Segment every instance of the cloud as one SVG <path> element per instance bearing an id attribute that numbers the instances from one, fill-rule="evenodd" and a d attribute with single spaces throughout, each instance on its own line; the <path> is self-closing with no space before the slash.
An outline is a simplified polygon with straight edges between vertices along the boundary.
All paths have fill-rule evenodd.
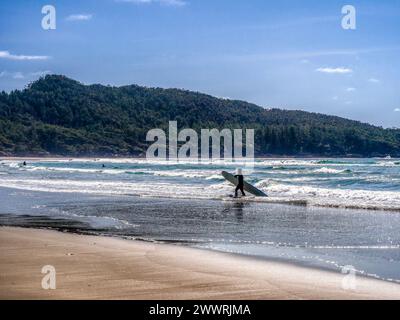
<path id="1" fill-rule="evenodd" d="M 329 22 L 338 22 L 338 17 L 334 15 L 331 16 L 322 16 L 308 17 L 297 19 L 292 19 L 289 21 L 285 21 L 277 23 L 269 24 L 259 24 L 255 25 L 241 26 L 241 29 L 258 30 L 268 29 L 270 30 L 286 28 L 293 28 L 293 27 L 310 25 L 319 24 L 325 24 Z"/>
<path id="2" fill-rule="evenodd" d="M 348 92 L 352 92 L 356 91 L 356 88 L 350 87 L 345 90 Z"/>
<path id="3" fill-rule="evenodd" d="M 325 67 L 327 68 L 320 68 L 316 69 L 317 72 L 333 74 L 343 74 L 352 73 L 353 71 L 352 69 L 348 68 L 341 67 L 335 68 Z"/>
<path id="4" fill-rule="evenodd" d="M 400 112 L 400 108 L 396 108 L 395 107 L 394 112 Z"/>
<path id="5" fill-rule="evenodd" d="M 2 77 L 6 77 L 15 79 L 20 80 L 18 79 L 23 79 L 33 77 L 40 77 L 51 73 L 51 71 L 47 70 L 43 71 L 40 71 L 25 73 L 19 71 L 15 72 L 11 72 L 5 71 L 0 72 L 0 78 Z"/>
<path id="6" fill-rule="evenodd" d="M 219 59 L 223 59 L 226 63 L 227 60 L 237 62 L 253 62 L 257 61 L 278 60 L 296 59 L 297 60 L 309 60 L 314 57 L 337 56 L 356 56 L 363 54 L 378 52 L 395 51 L 399 51 L 400 47 L 384 47 L 380 48 L 339 49 L 325 50 L 305 51 L 283 52 L 258 53 L 242 54 L 225 54 L 219 57 Z M 120 1 L 126 1 L 124 0 L 117 0 Z"/>
<path id="7" fill-rule="evenodd" d="M 0 73 L 0 77 L 7 77 L 15 79 L 21 79 L 25 78 L 25 77 L 22 72 L 13 72 L 3 71 Z"/>
<path id="8" fill-rule="evenodd" d="M 38 71 L 29 73 L 29 75 L 34 77 L 38 76 L 40 77 L 45 75 L 53 73 L 49 70 L 45 70 L 43 71 Z"/>
<path id="9" fill-rule="evenodd" d="M 115 0 L 115 2 L 121 2 L 139 4 L 152 4 L 157 3 L 162 5 L 179 7 L 184 6 L 188 3 L 184 0 Z"/>
<path id="10" fill-rule="evenodd" d="M 380 81 L 380 80 L 375 78 L 372 78 L 368 79 L 369 82 L 374 83 L 379 83 Z"/>
<path id="11" fill-rule="evenodd" d="M 11 76 L 15 79 L 23 79 L 26 77 L 20 72 L 16 72 Z"/>
<path id="12" fill-rule="evenodd" d="M 23 55 L 18 55 L 12 54 L 8 51 L 0 51 L 0 58 L 12 60 L 46 60 L 50 58 L 49 56 L 41 56 Z"/>
<path id="13" fill-rule="evenodd" d="M 338 96 L 334 96 L 333 95 L 332 100 L 336 100 L 335 101 L 339 99 L 339 97 Z"/>
<path id="14" fill-rule="evenodd" d="M 68 21 L 87 21 L 92 19 L 93 15 L 91 14 L 71 14 L 73 15 L 69 15 L 66 19 Z"/>
<path id="15" fill-rule="evenodd" d="M 187 4 L 187 2 L 183 0 L 159 0 L 160 3 L 163 4 L 171 6 L 183 6 Z"/>

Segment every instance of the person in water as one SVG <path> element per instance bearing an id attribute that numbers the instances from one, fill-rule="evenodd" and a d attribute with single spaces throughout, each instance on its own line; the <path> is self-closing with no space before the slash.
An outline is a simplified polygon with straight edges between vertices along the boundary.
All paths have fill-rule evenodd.
<path id="1" fill-rule="evenodd" d="M 237 178 L 238 183 L 235 190 L 235 198 L 239 197 L 238 196 L 238 191 L 240 190 L 242 194 L 242 196 L 246 196 L 246 195 L 244 191 L 244 177 L 242 173 L 242 169 L 237 169 L 236 171 L 235 178 Z"/>

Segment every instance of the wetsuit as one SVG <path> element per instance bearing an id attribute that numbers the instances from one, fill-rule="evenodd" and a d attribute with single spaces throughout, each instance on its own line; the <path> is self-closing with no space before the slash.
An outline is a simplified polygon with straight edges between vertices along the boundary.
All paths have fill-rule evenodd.
<path id="1" fill-rule="evenodd" d="M 243 197 L 244 195 L 245 197 L 244 188 L 243 190 L 244 186 L 244 179 L 243 175 L 235 175 L 235 179 L 236 177 L 238 181 L 238 184 L 235 190 L 235 197 L 236 197 L 239 195 L 237 194 L 240 189 L 241 192 Z"/>

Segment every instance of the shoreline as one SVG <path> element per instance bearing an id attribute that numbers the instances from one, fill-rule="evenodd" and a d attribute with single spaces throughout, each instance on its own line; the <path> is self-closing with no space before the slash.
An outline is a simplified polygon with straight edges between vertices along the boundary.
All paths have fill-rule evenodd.
<path id="1" fill-rule="evenodd" d="M 189 245 L 190 242 L 170 240 L 159 240 L 137 236 L 131 236 L 117 235 L 102 233 L 98 233 L 95 231 L 88 231 L 79 229 L 53 226 L 35 226 L 14 224 L 4 225 L 0 224 L 0 232 L 1 228 L 20 229 L 51 231 L 59 233 L 75 235 L 80 236 L 99 237 L 127 241 L 133 241 L 139 243 L 167 246 L 171 246 L 171 249 L 176 247 L 187 248 L 191 250 L 209 252 L 230 257 L 234 257 L 269 263 L 275 263 L 319 271 L 331 273 L 336 275 L 340 274 L 338 270 L 323 266 L 318 266 L 291 259 L 272 257 L 268 257 L 251 254 L 247 254 L 213 249 L 202 247 L 197 247 Z M 373 280 L 382 281 L 391 284 L 397 284 L 400 286 L 400 280 L 390 280 L 373 275 L 356 273 L 357 277 Z"/>
<path id="2" fill-rule="evenodd" d="M 243 200 L 245 201 L 236 200 L 236 202 L 276 205 L 282 205 L 299 207 L 320 208 L 340 210 L 354 210 L 368 212 L 400 213 L 400 207 L 390 207 L 368 206 L 360 206 L 349 204 L 342 205 L 338 204 L 325 204 L 311 203 L 303 199 L 291 199 L 287 200 L 282 198 L 276 199 L 269 197 L 265 198 L 257 199 L 252 198 Z M 125 194 L 117 194 L 121 196 L 138 197 L 144 199 L 155 199 L 178 200 L 190 200 L 194 197 L 185 196 L 177 197 L 172 197 L 156 195 L 149 195 L 143 196 L 139 194 L 133 194 L 127 193 Z M 76 190 L 69 191 L 64 190 L 60 191 L 40 190 L 41 189 L 36 190 L 23 187 L 20 188 L 15 186 L 0 186 L 0 188 L 19 191 L 26 191 L 40 193 L 60 193 L 79 194 Z M 197 200 L 220 201 L 225 202 L 233 201 L 231 198 L 227 199 L 216 197 L 206 199 L 202 198 L 195 198 Z M 110 193 L 95 192 L 91 193 L 86 193 L 86 194 L 102 196 L 109 196 Z"/>
<path id="3" fill-rule="evenodd" d="M 47 156 L 0 156 L 0 161 L 4 160 L 8 161 L 17 160 L 34 160 L 32 161 L 41 160 L 64 160 L 68 159 L 77 160 L 108 160 L 106 159 L 115 160 L 130 160 L 128 159 L 137 160 L 146 160 L 146 156 L 106 156 L 64 156 L 51 155 Z M 264 156 L 255 156 L 254 158 L 255 160 L 260 159 L 283 160 L 298 159 L 338 159 L 370 159 L 391 160 L 395 160 L 400 159 L 400 157 L 392 157 L 389 159 L 385 157 L 375 157 L 353 156 L 349 155 L 333 156 L 319 156 L 315 155 L 303 156 L 296 155 L 290 156 L 266 155 Z"/>
<path id="4" fill-rule="evenodd" d="M 337 275 L 341 273 L 339 271 L 325 266 L 317 266 L 297 260 L 273 257 L 268 257 L 251 254 L 247 254 L 220 250 L 213 249 L 202 247 L 197 247 L 189 245 L 190 242 L 170 240 L 159 240 L 137 236 L 131 236 L 117 235 L 93 232 L 79 229 L 53 226 L 34 226 L 13 224 L 9 225 L 4 225 L 0 224 L 0 232 L 1 228 L 20 229 L 51 231 L 59 233 L 75 235 L 80 236 L 99 237 L 127 241 L 133 241 L 139 243 L 167 246 L 171 246 L 171 249 L 176 247 L 185 248 L 192 250 L 214 253 L 230 257 L 234 257 L 269 263 L 276 263 L 281 264 L 313 270 L 326 272 Z M 356 273 L 357 277 L 373 280 L 382 281 L 391 284 L 398 284 L 400 287 L 400 280 L 389 280 L 375 275 Z"/>
<path id="5" fill-rule="evenodd" d="M 282 262 L 261 260 L 256 258 L 167 244 L 163 244 L 101 236 L 92 236 L 41 229 L 10 227 L 0 227 L 0 245 L 1 251 L 0 274 L 0 299 L 9 299 L 169 299 L 176 300 L 191 299 L 285 299 L 400 299 L 400 285 L 380 280 L 356 276 L 356 290 L 343 290 L 342 283 L 345 275 L 334 272 L 300 266 Z M 41 268 L 45 265 L 54 265 L 57 273 L 57 290 L 45 290 L 41 288 Z"/>

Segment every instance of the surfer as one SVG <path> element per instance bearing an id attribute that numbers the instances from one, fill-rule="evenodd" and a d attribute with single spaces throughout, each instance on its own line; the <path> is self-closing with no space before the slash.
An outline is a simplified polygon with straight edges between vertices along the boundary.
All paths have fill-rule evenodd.
<path id="1" fill-rule="evenodd" d="M 242 173 L 242 169 L 236 169 L 235 179 L 236 178 L 238 182 L 238 183 L 235 190 L 235 198 L 239 197 L 238 196 L 238 191 L 240 190 L 242 194 L 242 196 L 246 196 L 244 190 L 244 177 Z"/>
<path id="2" fill-rule="evenodd" d="M 244 190 L 249 193 L 255 196 L 256 197 L 267 197 L 267 194 L 253 186 L 244 180 L 243 174 L 241 169 L 237 169 L 235 173 L 233 174 L 223 171 L 221 173 L 222 175 L 227 181 L 236 186 L 235 193 L 235 195 L 230 195 L 231 198 L 236 197 L 237 197 L 237 193 L 240 189 L 242 194 L 244 196 L 246 196 Z"/>

